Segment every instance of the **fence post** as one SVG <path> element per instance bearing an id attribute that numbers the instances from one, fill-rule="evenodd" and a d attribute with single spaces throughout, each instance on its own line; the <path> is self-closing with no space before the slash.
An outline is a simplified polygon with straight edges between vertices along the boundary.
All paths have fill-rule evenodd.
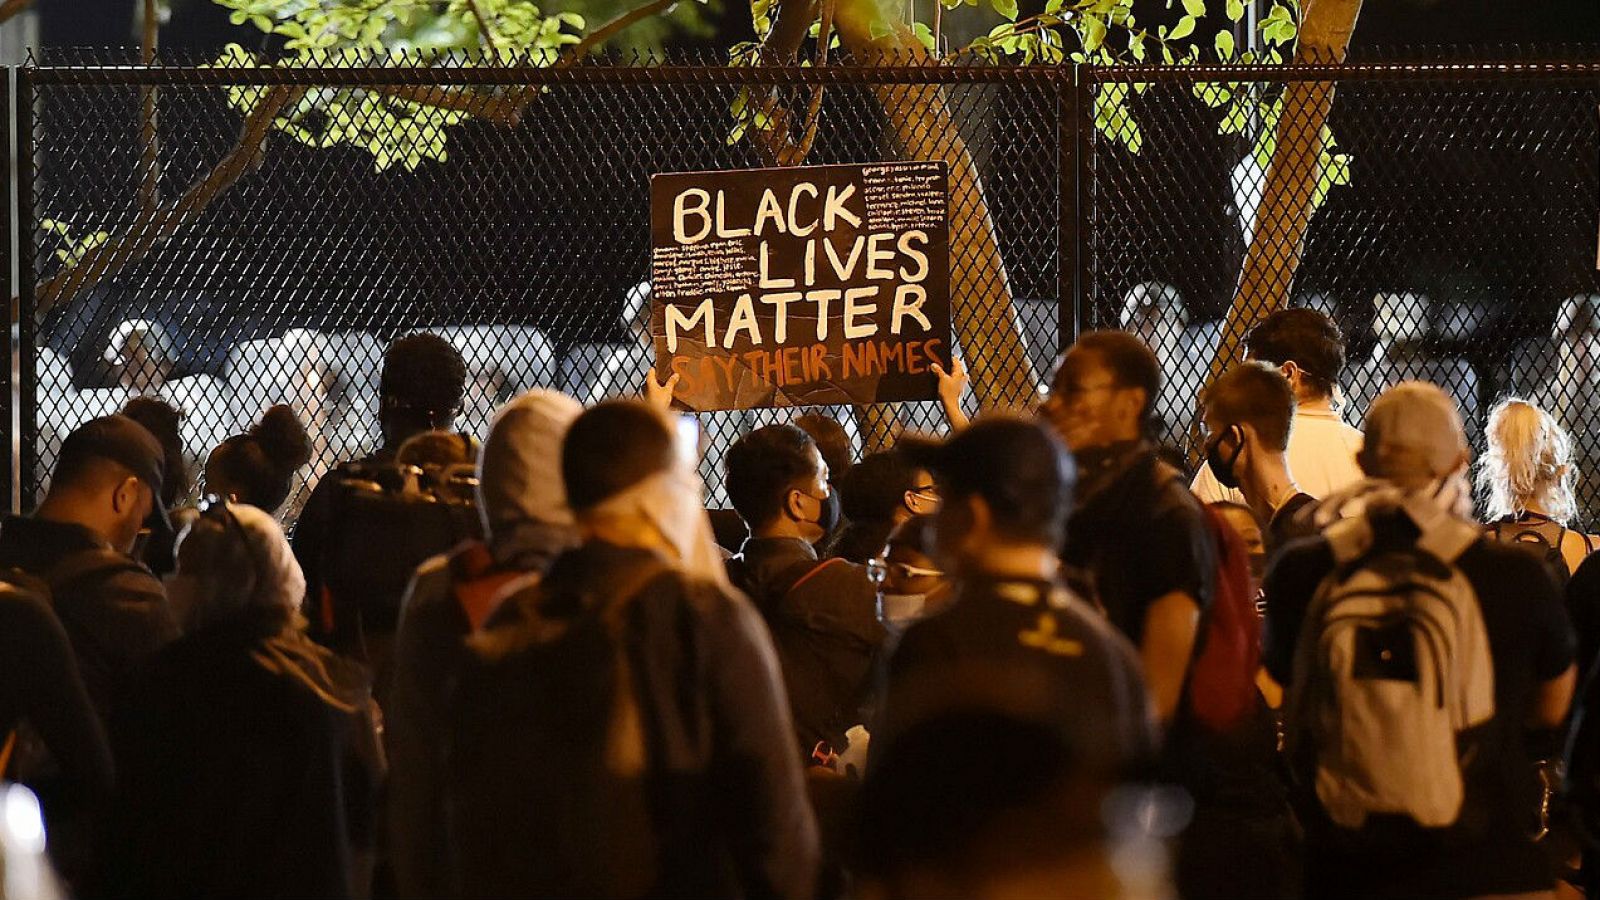
<path id="1" fill-rule="evenodd" d="M 1075 341 L 1084 329 L 1085 295 L 1091 288 L 1089 241 L 1091 224 L 1089 213 L 1092 196 L 1092 67 L 1084 64 L 1073 64 L 1069 83 L 1058 83 L 1058 115 L 1060 120 L 1059 173 L 1058 278 L 1060 287 L 1059 338 L 1062 353 Z"/>
<path id="2" fill-rule="evenodd" d="M 15 204 L 15 179 L 9 178 L 0 212 L 6 241 L 4 255 L 8 292 L 5 366 L 0 378 L 0 406 L 8 437 L 6 444 L 7 462 L 1 482 L 7 511 L 14 514 L 20 512 L 20 445 L 19 398 L 16 381 L 20 344 L 18 337 L 19 310 L 17 287 L 18 281 L 17 218 L 14 214 Z M 12 172 L 11 165 L 15 157 L 15 119 L 13 115 L 16 68 L 8 65 L 5 69 L 5 87 L 0 93 L 0 121 L 5 122 L 5 137 L 0 143 L 0 151 L 3 155 L 0 171 Z"/>
<path id="3" fill-rule="evenodd" d="M 34 203 L 34 119 L 35 89 L 30 67 L 25 65 L 14 69 L 16 92 L 11 118 L 15 126 L 14 181 L 15 199 L 10 208 L 14 223 L 17 312 L 17 377 L 13 393 L 16 403 L 18 445 L 13 455 L 15 479 L 13 494 L 14 509 L 19 512 L 31 510 L 37 497 L 36 471 L 38 417 L 37 352 Z"/>

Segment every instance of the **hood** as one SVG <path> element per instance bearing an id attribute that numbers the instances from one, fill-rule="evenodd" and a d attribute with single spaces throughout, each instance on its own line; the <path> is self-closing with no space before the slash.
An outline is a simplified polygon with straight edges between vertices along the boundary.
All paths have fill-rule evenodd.
<path id="1" fill-rule="evenodd" d="M 481 454 L 478 476 L 480 510 L 491 554 L 497 564 L 538 568 L 575 542 L 574 518 L 566 500 L 561 471 L 560 450 L 568 428 L 583 410 L 579 402 L 555 390 L 533 389 L 508 402 L 497 412 Z"/>

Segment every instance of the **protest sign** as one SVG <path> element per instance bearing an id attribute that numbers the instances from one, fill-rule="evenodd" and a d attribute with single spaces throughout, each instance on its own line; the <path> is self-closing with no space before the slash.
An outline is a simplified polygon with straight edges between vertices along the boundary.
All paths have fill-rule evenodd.
<path id="1" fill-rule="evenodd" d="M 935 398 L 937 385 L 929 364 L 950 364 L 947 171 L 943 162 L 909 162 L 654 175 L 651 182 L 652 327 L 659 378 L 680 375 L 674 398 L 697 411 L 775 406 L 846 404 Z"/>

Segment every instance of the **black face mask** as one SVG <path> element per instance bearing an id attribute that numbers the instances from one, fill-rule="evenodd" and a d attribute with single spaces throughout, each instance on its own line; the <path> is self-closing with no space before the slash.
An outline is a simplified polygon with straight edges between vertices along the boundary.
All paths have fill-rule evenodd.
<path id="1" fill-rule="evenodd" d="M 1206 461 L 1213 475 L 1220 484 L 1231 489 L 1239 489 L 1240 480 L 1235 468 L 1244 446 L 1244 434 L 1238 425 L 1230 425 L 1208 443 L 1206 447 Z M 1231 452 L 1225 455 L 1221 445 L 1230 438 L 1235 442 Z"/>
<path id="2" fill-rule="evenodd" d="M 840 497 L 837 491 L 831 489 L 825 498 L 820 498 L 809 494 L 805 495 L 819 502 L 819 510 L 818 517 L 813 521 L 822 531 L 824 536 L 831 534 L 838 525 L 842 518 L 842 505 Z"/>

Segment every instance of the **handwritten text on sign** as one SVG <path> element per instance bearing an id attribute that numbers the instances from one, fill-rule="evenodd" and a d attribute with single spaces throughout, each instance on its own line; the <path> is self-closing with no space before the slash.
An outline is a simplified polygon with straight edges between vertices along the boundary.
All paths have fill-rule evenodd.
<path id="1" fill-rule="evenodd" d="M 931 399 L 936 389 L 928 364 L 949 360 L 948 244 L 946 171 L 944 163 L 892 163 L 661 175 L 652 177 L 652 325 L 659 371 L 680 375 L 676 398 L 695 410 Z"/>

